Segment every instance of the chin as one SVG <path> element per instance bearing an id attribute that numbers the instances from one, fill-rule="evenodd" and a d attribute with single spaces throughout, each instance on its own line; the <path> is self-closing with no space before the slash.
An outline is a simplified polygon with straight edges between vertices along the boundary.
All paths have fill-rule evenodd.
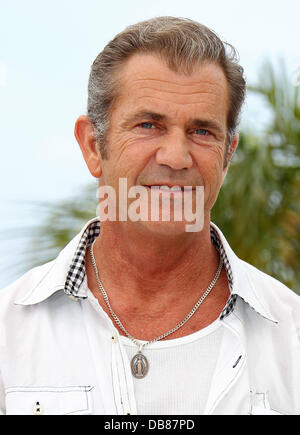
<path id="1" fill-rule="evenodd" d="M 151 221 L 143 222 L 145 221 L 140 221 L 136 223 L 145 230 L 150 232 L 154 235 L 166 237 L 178 236 L 186 233 L 186 222 L 180 221 L 181 222 L 175 221 Z"/>

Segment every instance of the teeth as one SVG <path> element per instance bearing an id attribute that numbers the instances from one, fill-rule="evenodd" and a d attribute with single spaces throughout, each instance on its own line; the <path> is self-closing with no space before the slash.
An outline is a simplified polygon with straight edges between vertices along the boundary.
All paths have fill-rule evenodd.
<path id="1" fill-rule="evenodd" d="M 160 185 L 162 186 L 157 185 L 153 185 L 152 187 L 151 185 L 151 189 L 155 190 L 158 189 L 162 190 L 177 191 L 182 191 L 182 188 L 179 186 L 174 186 L 170 187 L 166 185 Z"/>
<path id="2" fill-rule="evenodd" d="M 175 191 L 180 191 L 182 190 L 180 186 L 174 186 L 170 187 L 166 185 L 164 185 L 160 186 L 161 191 L 162 190 Z"/>

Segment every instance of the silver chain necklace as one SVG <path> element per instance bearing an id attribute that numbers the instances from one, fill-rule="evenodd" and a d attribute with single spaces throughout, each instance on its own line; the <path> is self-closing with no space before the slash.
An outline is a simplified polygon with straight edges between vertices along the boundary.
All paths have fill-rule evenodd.
<path id="1" fill-rule="evenodd" d="M 110 304 L 107 293 L 103 287 L 99 277 L 98 271 L 93 252 L 93 249 L 96 238 L 91 246 L 90 251 L 91 259 L 100 291 L 111 315 L 113 319 L 118 326 L 125 334 L 139 349 L 136 355 L 131 359 L 131 367 L 132 375 L 136 378 L 144 378 L 148 372 L 149 368 L 149 363 L 142 351 L 145 346 L 156 342 L 168 336 L 176 331 L 184 325 L 193 315 L 212 290 L 218 279 L 222 269 L 223 262 L 221 256 L 220 257 L 219 265 L 216 274 L 206 290 L 185 318 L 173 328 L 161 335 L 151 340 L 144 343 L 141 343 L 128 333 L 118 317 L 113 310 Z"/>

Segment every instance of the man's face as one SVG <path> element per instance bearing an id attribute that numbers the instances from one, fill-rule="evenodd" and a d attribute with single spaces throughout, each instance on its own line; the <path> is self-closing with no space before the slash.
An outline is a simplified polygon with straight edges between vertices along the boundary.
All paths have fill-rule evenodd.
<path id="1" fill-rule="evenodd" d="M 191 75 L 185 75 L 174 72 L 157 56 L 149 54 L 136 54 L 125 63 L 119 72 L 119 94 L 111 109 L 110 125 L 107 137 L 108 158 L 103 161 L 103 171 L 101 184 L 110 185 L 118 192 L 119 178 L 126 178 L 128 190 L 131 186 L 155 186 L 159 185 L 204 186 L 204 212 L 207 217 L 217 197 L 226 172 L 223 168 L 227 127 L 227 116 L 229 100 L 229 93 L 226 78 L 221 68 L 215 64 L 209 63 L 198 66 Z M 182 230 L 179 223 L 171 228 Z M 148 221 L 144 225 L 152 225 Z M 155 228 L 160 228 L 156 223 Z"/>

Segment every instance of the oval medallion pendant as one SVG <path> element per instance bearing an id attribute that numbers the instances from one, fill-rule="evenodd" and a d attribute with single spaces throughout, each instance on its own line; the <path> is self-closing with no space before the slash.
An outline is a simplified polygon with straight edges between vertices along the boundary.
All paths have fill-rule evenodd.
<path id="1" fill-rule="evenodd" d="M 149 364 L 146 357 L 140 351 L 132 358 L 131 363 L 131 367 L 132 375 L 136 378 L 143 378 L 145 377 L 147 373 L 149 368 Z"/>

